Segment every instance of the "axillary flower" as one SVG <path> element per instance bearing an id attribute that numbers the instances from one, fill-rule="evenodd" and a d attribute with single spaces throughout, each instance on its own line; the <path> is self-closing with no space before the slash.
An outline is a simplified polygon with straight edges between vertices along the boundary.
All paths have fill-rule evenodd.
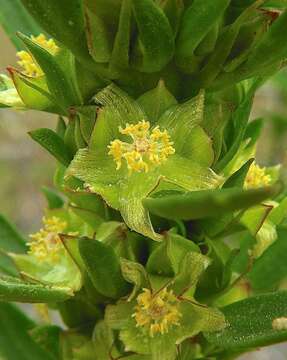
<path id="1" fill-rule="evenodd" d="M 268 174 L 266 174 L 266 170 L 264 167 L 262 168 L 255 163 L 252 163 L 252 164 L 249 169 L 248 173 L 246 177 L 244 187 L 247 189 L 262 187 L 270 185 L 271 181 L 271 176 Z"/>
<path id="2" fill-rule="evenodd" d="M 44 74 L 39 66 L 34 60 L 30 53 L 26 51 L 20 51 L 16 53 L 19 59 L 18 63 L 23 69 L 24 74 L 29 76 L 34 77 L 42 76 Z M 59 48 L 58 47 L 53 39 L 47 39 L 45 35 L 44 34 L 40 34 L 37 36 L 31 36 L 32 41 L 33 41 L 40 46 L 51 53 L 52 55 L 56 54 Z"/>
<path id="3" fill-rule="evenodd" d="M 165 288 L 154 294 L 148 289 L 143 289 L 142 293 L 138 295 L 137 300 L 137 304 L 135 308 L 135 312 L 132 316 L 136 319 L 137 327 L 142 327 L 148 330 L 151 337 L 152 337 L 157 333 L 163 334 L 168 332 L 169 328 L 173 326 L 179 326 L 182 315 L 179 310 L 179 302 L 172 290 L 168 291 L 166 287 Z"/>
<path id="4" fill-rule="evenodd" d="M 166 130 L 161 131 L 157 125 L 153 130 L 150 130 L 150 123 L 143 120 L 136 124 L 131 125 L 127 123 L 124 129 L 119 126 L 119 132 L 124 135 L 129 135 L 132 139 L 132 143 L 123 142 L 117 139 L 112 141 L 108 147 L 110 152 L 108 154 L 113 156 L 117 166 L 117 170 L 121 168 L 123 159 L 126 161 L 129 171 L 143 172 L 148 172 L 152 165 L 158 165 L 166 161 L 169 156 L 175 153 L 175 149 L 173 147 L 173 142 L 171 142 L 169 134 Z"/>
<path id="5" fill-rule="evenodd" d="M 44 217 L 43 220 L 44 227 L 34 234 L 30 235 L 31 240 L 28 244 L 30 248 L 28 253 L 34 256 L 40 261 L 44 261 L 55 262 L 59 259 L 59 254 L 64 248 L 60 239 L 59 234 L 63 232 L 67 227 L 67 223 L 55 216 L 49 218 Z"/>

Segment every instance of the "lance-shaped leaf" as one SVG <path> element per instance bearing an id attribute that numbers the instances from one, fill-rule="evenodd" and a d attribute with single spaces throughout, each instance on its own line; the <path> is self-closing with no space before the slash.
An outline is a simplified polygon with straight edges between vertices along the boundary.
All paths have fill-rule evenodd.
<path id="1" fill-rule="evenodd" d="M 75 62 L 73 55 L 66 49 L 58 49 L 57 53 L 54 55 L 39 45 L 34 41 L 28 37 L 20 33 L 19 36 L 21 38 L 31 54 L 45 74 L 48 87 L 56 102 L 62 107 L 66 108 L 72 105 L 80 105 L 81 101 L 80 96 L 74 76 L 75 76 L 73 66 L 70 65 Z M 68 75 L 66 71 L 67 67 L 70 70 Z"/>
<path id="2" fill-rule="evenodd" d="M 229 4 L 231 0 L 207 0 L 203 2 L 200 0 L 195 0 L 185 13 L 179 31 L 177 43 L 176 54 L 177 63 L 184 69 L 189 69 L 190 61 L 193 57 L 194 51 L 199 44 L 222 15 Z"/>
<path id="3" fill-rule="evenodd" d="M 21 2 L 21 0 L 13 0 L 9 1 L 1 0 L 0 3 L 1 10 L 0 19 L 1 24 L 9 37 L 16 47 L 18 49 L 22 49 L 23 45 L 16 35 L 16 31 L 20 31 L 29 35 L 33 35 L 41 33 L 42 31 L 41 29 L 33 18 L 27 11 Z"/>
<path id="4" fill-rule="evenodd" d="M 6 218 L 2 215 L 0 215 L 0 249 L 9 252 L 23 253 L 25 252 L 27 248 L 26 247 L 25 240 L 16 229 L 15 227 L 10 224 Z"/>
<path id="5" fill-rule="evenodd" d="M 124 279 L 121 273 L 120 263 L 119 259 L 111 246 L 107 245 L 95 240 L 85 238 L 79 240 L 79 251 L 87 271 L 95 287 L 101 294 L 111 298 L 117 298 L 126 295 L 129 289 L 128 283 Z"/>
<path id="6" fill-rule="evenodd" d="M 155 249 L 151 254 L 146 265 L 147 271 L 152 274 L 157 274 L 161 276 L 172 276 L 178 273 L 180 267 L 183 260 L 188 253 L 193 252 L 199 252 L 199 247 L 194 243 L 192 241 L 181 236 L 180 235 L 169 232 L 164 238 L 162 243 L 158 245 Z"/>
<path id="7" fill-rule="evenodd" d="M 112 156 L 108 154 L 110 145 L 115 139 L 126 141 L 126 135 L 121 134 L 121 129 L 130 124 L 135 125 L 142 121 L 146 121 L 147 117 L 138 104 L 115 86 L 109 86 L 96 96 L 96 101 L 104 106 L 99 113 L 91 139 L 89 148 L 80 150 L 77 154 L 68 170 L 67 175 L 73 175 L 84 181 L 87 188 L 92 192 L 99 193 L 111 207 L 119 210 L 126 223 L 131 229 L 155 239 L 161 238 L 153 230 L 148 212 L 142 205 L 142 201 L 154 190 L 167 189 L 185 189 L 190 191 L 216 187 L 221 180 L 209 167 L 213 161 L 214 156 L 210 139 L 200 126 L 203 116 L 203 103 L 204 99 L 202 94 L 184 104 L 173 107 L 162 115 L 158 122 L 149 119 L 154 129 L 166 130 L 170 136 L 175 153 L 156 165 L 149 168 L 147 172 L 129 171 L 125 163 L 118 170 Z"/>
<path id="8" fill-rule="evenodd" d="M 259 189 L 243 190 L 238 188 L 226 189 L 206 190 L 180 194 L 178 195 L 169 195 L 161 197 L 160 196 L 152 198 L 152 197 L 143 200 L 143 204 L 148 208 L 150 212 L 159 216 L 171 219 L 180 219 L 189 220 L 215 216 L 237 210 L 246 209 L 274 196 L 278 192 L 278 187 L 268 187 Z"/>
<path id="9" fill-rule="evenodd" d="M 174 47 L 174 36 L 168 20 L 161 8 L 151 0 L 132 0 L 133 8 L 134 13 L 139 33 L 137 48 L 135 54 L 135 65 L 139 70 L 147 73 L 160 71 L 169 61 L 173 55 Z"/>
<path id="10" fill-rule="evenodd" d="M 21 1 L 28 11 L 47 33 L 70 49 L 81 59 L 88 61 L 89 55 L 85 37 L 84 22 L 82 3 L 80 0 L 64 0 L 60 2 L 57 0 L 21 0 Z"/>
<path id="11" fill-rule="evenodd" d="M 30 331 L 37 325 L 14 305 L 2 302 L 0 304 L 0 324 L 1 328 L 0 351 L 1 356 L 7 360 L 40 360 L 38 359 L 47 360 L 55 360 L 55 358 L 50 351 L 47 351 L 30 336 Z"/>
<path id="12" fill-rule="evenodd" d="M 276 319 L 286 318 L 287 306 L 287 291 L 281 291 L 257 296 L 244 300 L 235 303 L 222 308 L 221 310 L 225 315 L 228 326 L 220 332 L 205 334 L 209 342 L 215 345 L 226 349 L 237 348 L 246 348 L 264 346 L 280 342 L 286 341 L 287 337 L 287 332 L 286 327 L 281 328 L 276 328 Z"/>
<path id="13" fill-rule="evenodd" d="M 276 241 L 265 251 L 261 257 L 256 260 L 248 276 L 251 283 L 252 287 L 255 291 L 266 291 L 274 289 L 287 275 L 287 266 L 285 257 L 287 248 L 286 235 L 286 230 L 282 228 L 278 230 L 278 237 Z M 273 269 L 276 263 L 276 271 Z"/>
<path id="14" fill-rule="evenodd" d="M 70 289 L 66 287 L 54 286 L 49 286 L 45 285 L 26 282 L 16 278 L 12 277 L 4 276 L 0 276 L 0 299 L 6 301 L 20 302 L 27 303 L 49 303 L 65 301 L 72 296 Z"/>
<path id="15" fill-rule="evenodd" d="M 44 129 L 39 129 L 29 132 L 29 135 L 52 155 L 61 163 L 65 166 L 68 166 L 71 160 L 70 154 L 64 142 L 60 136 L 58 136 L 53 130 L 46 128 L 42 128 Z"/>
<path id="16" fill-rule="evenodd" d="M 55 113 L 61 114 L 61 115 L 65 114 L 65 110 L 58 106 L 53 96 L 49 92 L 47 85 L 46 80 L 44 76 L 38 78 L 34 78 L 28 77 L 22 74 L 13 68 L 8 68 L 8 72 L 9 71 L 14 83 L 15 89 L 17 91 L 18 95 L 23 103 L 27 108 Z"/>

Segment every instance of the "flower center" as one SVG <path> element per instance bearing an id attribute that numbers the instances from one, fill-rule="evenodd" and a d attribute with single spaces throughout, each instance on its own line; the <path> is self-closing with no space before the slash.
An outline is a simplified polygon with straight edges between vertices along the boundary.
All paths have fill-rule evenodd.
<path id="1" fill-rule="evenodd" d="M 111 142 L 108 147 L 109 151 L 108 154 L 113 156 L 117 166 L 117 170 L 121 168 L 123 159 L 126 161 L 129 171 L 142 172 L 148 172 L 152 165 L 158 165 L 162 163 L 171 155 L 175 153 L 175 149 L 173 147 L 173 142 L 171 142 L 170 137 L 166 130 L 161 131 L 158 126 L 151 130 L 150 129 L 150 123 L 147 121 L 142 121 L 133 125 L 127 124 L 124 129 L 120 127 L 119 130 L 121 134 L 130 136 L 133 139 L 131 143 L 121 141 L 117 139 Z"/>
<path id="2" fill-rule="evenodd" d="M 23 73 L 28 76 L 35 77 L 44 75 L 41 69 L 37 63 L 34 60 L 30 53 L 26 51 L 20 51 L 16 53 L 19 59 L 18 63 L 23 69 Z M 59 48 L 58 47 L 53 39 L 47 39 L 45 35 L 41 34 L 36 37 L 32 36 L 31 35 L 31 39 L 40 46 L 45 49 L 53 55 L 55 55 L 57 52 Z"/>
<path id="3" fill-rule="evenodd" d="M 179 300 L 175 296 L 172 291 L 169 291 L 165 288 L 159 292 L 153 295 L 150 290 L 144 289 L 142 293 L 137 297 L 137 304 L 135 308 L 135 312 L 133 315 L 136 321 L 137 327 L 142 327 L 149 331 L 149 335 L 152 337 L 157 333 L 163 334 L 168 332 L 169 328 L 172 326 L 179 325 L 179 321 L 182 316 L 178 308 Z"/>
<path id="4" fill-rule="evenodd" d="M 266 174 L 266 170 L 264 167 L 262 168 L 257 165 L 258 164 L 253 163 L 250 167 L 246 177 L 244 186 L 246 189 L 257 188 L 266 186 L 270 185 L 271 181 L 271 178 L 269 174 Z"/>
<path id="5" fill-rule="evenodd" d="M 59 235 L 61 233 L 66 229 L 67 223 L 54 216 L 50 218 L 43 218 L 43 222 L 44 226 L 40 231 L 34 234 L 30 235 L 31 240 L 28 244 L 30 248 L 28 253 L 35 256 L 38 260 L 43 261 L 56 262 L 59 258 L 59 252 L 64 249 L 61 241 Z"/>

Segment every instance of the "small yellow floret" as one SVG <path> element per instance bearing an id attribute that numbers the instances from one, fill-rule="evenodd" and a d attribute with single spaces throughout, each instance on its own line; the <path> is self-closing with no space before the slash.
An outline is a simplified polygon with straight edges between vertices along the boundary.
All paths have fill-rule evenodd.
<path id="1" fill-rule="evenodd" d="M 28 244 L 30 248 L 29 250 L 29 254 L 34 255 L 38 260 L 42 261 L 57 262 L 59 258 L 59 251 L 63 250 L 63 246 L 59 236 L 60 233 L 63 233 L 67 226 L 66 222 L 54 216 L 49 218 L 44 217 L 43 220 L 44 227 L 38 232 L 34 234 L 30 235 L 31 240 Z"/>
<path id="2" fill-rule="evenodd" d="M 23 69 L 24 74 L 29 75 L 27 76 L 35 77 L 43 75 L 43 73 L 41 69 L 37 63 L 34 60 L 30 53 L 26 51 L 20 51 L 16 53 L 19 59 L 18 63 Z M 53 39 L 47 39 L 45 35 L 41 34 L 36 37 L 32 36 L 31 35 L 31 39 L 40 46 L 51 53 L 52 55 L 56 54 L 59 48 L 58 47 Z"/>
<path id="3" fill-rule="evenodd" d="M 253 163 L 252 164 L 249 169 L 245 182 L 244 186 L 246 189 L 257 188 L 266 186 L 270 185 L 271 181 L 271 179 L 270 175 L 266 174 L 266 170 L 264 167 L 262 168 L 257 165 L 258 164 Z"/>
<path id="4" fill-rule="evenodd" d="M 142 293 L 137 297 L 137 304 L 135 308 L 135 313 L 132 315 L 135 319 L 137 327 L 142 327 L 146 329 L 151 337 L 158 333 L 163 334 L 168 333 L 170 326 L 179 326 L 182 315 L 178 309 L 179 301 L 173 293 L 172 291 L 168 291 L 166 287 L 164 289 L 154 294 L 148 289 L 144 289 Z"/>
<path id="5" fill-rule="evenodd" d="M 132 143 L 123 142 L 117 139 L 111 142 L 109 146 L 109 155 L 113 156 L 117 166 L 117 170 L 121 169 L 123 159 L 126 161 L 129 171 L 141 172 L 145 172 L 149 171 L 151 165 L 158 165 L 162 163 L 171 155 L 175 153 L 175 150 L 173 146 L 173 142 L 171 142 L 170 137 L 166 130 L 161 131 L 158 126 L 151 130 L 150 129 L 150 123 L 147 121 L 142 121 L 136 124 L 127 124 L 124 129 L 120 127 L 119 130 L 121 134 L 130 136 L 132 139 Z"/>

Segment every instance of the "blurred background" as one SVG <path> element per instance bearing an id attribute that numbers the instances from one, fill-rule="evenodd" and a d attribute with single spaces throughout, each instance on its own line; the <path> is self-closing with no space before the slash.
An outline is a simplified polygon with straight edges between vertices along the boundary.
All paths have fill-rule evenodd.
<path id="1" fill-rule="evenodd" d="M 16 225 L 21 232 L 27 236 L 41 227 L 41 222 L 45 201 L 41 191 L 41 186 L 52 186 L 55 166 L 55 160 L 29 137 L 28 131 L 41 127 L 56 128 L 56 117 L 42 112 L 32 111 L 15 111 L 0 109 L 0 212 Z M 267 82 L 257 93 L 251 119 L 258 118 L 264 118 L 264 129 L 259 143 L 257 155 L 257 162 L 264 166 L 287 162 L 287 71 L 282 71 Z M 17 60 L 15 49 L 0 27 L 0 72 L 5 74 L 7 65 L 15 65 Z M 243 357 L 241 360 L 282 360 L 287 359 L 287 347 L 285 344 L 264 349 Z"/>

